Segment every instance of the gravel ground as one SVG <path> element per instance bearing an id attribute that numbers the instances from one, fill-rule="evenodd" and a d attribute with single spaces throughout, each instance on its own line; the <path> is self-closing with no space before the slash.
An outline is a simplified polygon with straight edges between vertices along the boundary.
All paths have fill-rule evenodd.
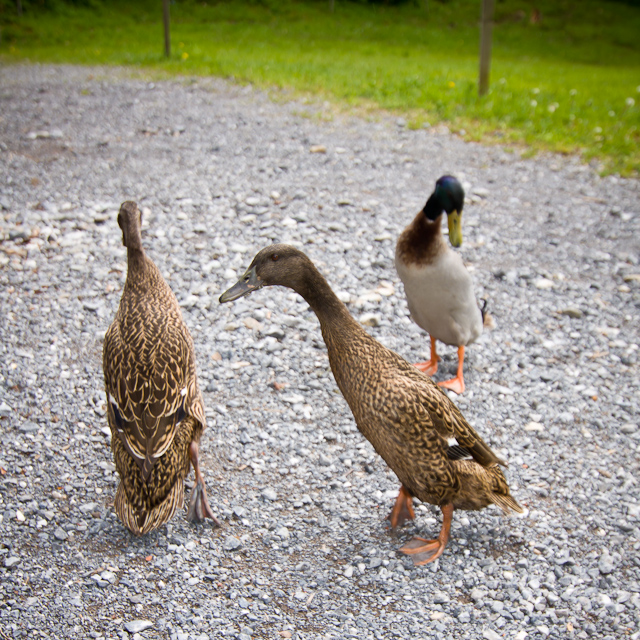
<path id="1" fill-rule="evenodd" d="M 410 131 L 396 118 L 361 119 L 333 114 L 329 106 L 271 98 L 251 88 L 208 79 L 150 83 L 114 70 L 65 67 L 0 67 L 0 352 L 0 638 L 328 639 L 333 638 L 640 638 L 640 394 L 640 189 L 637 181 L 600 177 L 570 157 L 521 158 L 517 153 L 462 142 L 443 128 Z M 525 518 L 503 518 L 496 509 L 455 513 L 451 543 L 437 563 L 417 568 L 396 550 L 413 534 L 432 536 L 441 527 L 438 509 L 419 505 L 416 521 L 394 535 L 385 521 L 399 484 L 358 431 L 330 373 L 316 317 L 290 290 L 271 288 L 230 305 L 218 305 L 217 297 L 246 267 L 257 250 L 276 240 L 301 245 L 372 334 L 413 362 L 428 355 L 428 338 L 411 322 L 393 263 L 395 238 L 425 201 L 438 175 L 454 172 L 467 188 L 462 254 L 473 271 L 479 297 L 486 298 L 497 326 L 467 350 L 466 393 L 454 400 L 489 443 L 512 464 L 507 472 L 514 496 L 530 510 Z M 194 338 L 209 424 L 202 441 L 203 462 L 213 508 L 224 527 L 190 526 L 181 513 L 154 534 L 136 540 L 116 519 L 112 504 L 117 480 L 109 446 L 101 366 L 101 339 L 116 310 L 127 267 L 115 213 L 124 199 L 135 199 L 144 210 L 143 242 L 180 299 Z M 455 370 L 455 349 L 445 347 L 440 380 Z"/>

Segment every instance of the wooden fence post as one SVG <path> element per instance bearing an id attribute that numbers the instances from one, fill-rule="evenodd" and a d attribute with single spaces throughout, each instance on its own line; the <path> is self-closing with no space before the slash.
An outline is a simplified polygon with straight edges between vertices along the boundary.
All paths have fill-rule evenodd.
<path id="1" fill-rule="evenodd" d="M 170 15 L 169 6 L 170 0 L 163 0 L 163 11 L 164 33 L 164 45 L 165 57 L 169 58 L 171 46 L 170 41 Z"/>
<path id="2" fill-rule="evenodd" d="M 480 50 L 479 92 L 480 97 L 485 95 L 489 88 L 490 65 L 491 61 L 492 35 L 492 28 L 494 12 L 494 0 L 482 0 L 481 27 Z"/>

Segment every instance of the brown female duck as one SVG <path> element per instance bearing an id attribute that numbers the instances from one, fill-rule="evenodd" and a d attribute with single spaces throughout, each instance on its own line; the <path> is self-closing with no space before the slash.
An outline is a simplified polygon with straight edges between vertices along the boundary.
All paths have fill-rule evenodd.
<path id="1" fill-rule="evenodd" d="M 206 423 L 202 398 L 197 381 L 192 339 L 182 317 L 177 300 L 156 266 L 145 254 L 141 239 L 141 213 L 135 202 L 124 202 L 118 215 L 118 222 L 123 234 L 123 243 L 127 250 L 128 272 L 118 311 L 105 336 L 103 351 L 103 366 L 107 398 L 107 416 L 112 435 L 112 450 L 120 480 L 115 499 L 115 510 L 122 523 L 136 535 L 148 533 L 168 521 L 183 503 L 184 481 L 193 463 L 196 481 L 187 517 L 196 521 L 209 517 L 219 525 L 209 505 L 198 458 L 198 443 Z"/>
<path id="2" fill-rule="evenodd" d="M 293 247 L 281 244 L 268 247 L 259 252 L 242 278 L 219 298 L 221 302 L 231 301 L 267 285 L 281 285 L 291 288 L 302 296 L 317 315 L 328 351 L 330 365 L 339 388 L 350 406 L 359 429 L 400 479 L 402 486 L 390 519 L 393 527 L 413 516 L 412 497 L 440 506 L 444 519 L 442 529 L 437 540 L 414 539 L 400 550 L 414 555 L 415 564 L 423 564 L 434 560 L 441 555 L 447 543 L 454 508 L 473 510 L 496 504 L 506 512 L 523 510 L 510 495 L 506 480 L 498 465 L 503 463 L 482 440 L 443 391 L 416 368 L 372 338 L 351 315 L 307 256 Z"/>

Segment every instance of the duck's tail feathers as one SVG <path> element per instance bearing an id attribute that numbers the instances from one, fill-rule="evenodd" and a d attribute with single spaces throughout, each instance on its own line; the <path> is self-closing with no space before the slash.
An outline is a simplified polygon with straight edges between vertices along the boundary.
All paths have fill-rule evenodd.
<path id="1" fill-rule="evenodd" d="M 493 492 L 491 496 L 493 503 L 500 507 L 505 514 L 508 514 L 511 510 L 521 514 L 525 511 L 512 496 L 508 494 L 502 494 Z"/>
<path id="2" fill-rule="evenodd" d="M 487 310 L 488 302 L 486 299 L 482 299 L 483 304 L 480 309 L 483 323 L 483 328 L 487 330 L 491 330 L 495 328 L 495 323 L 494 319 Z"/>
<path id="3" fill-rule="evenodd" d="M 114 503 L 116 513 L 123 524 L 135 535 L 143 535 L 158 528 L 172 518 L 176 510 L 183 506 L 184 488 L 182 478 L 177 478 L 166 498 L 160 503 L 150 509 L 138 508 L 134 507 L 128 499 L 124 486 L 121 482 L 118 487 Z"/>
<path id="4" fill-rule="evenodd" d="M 487 468 L 498 465 L 505 467 L 508 467 L 508 463 L 504 460 L 498 457 L 485 442 L 479 439 L 470 447 L 465 447 L 469 452 L 475 461 Z"/>

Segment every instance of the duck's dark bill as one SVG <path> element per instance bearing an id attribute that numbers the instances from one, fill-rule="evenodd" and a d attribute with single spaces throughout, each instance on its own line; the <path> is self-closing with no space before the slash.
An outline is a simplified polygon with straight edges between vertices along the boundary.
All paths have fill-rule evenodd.
<path id="1" fill-rule="evenodd" d="M 230 302 L 236 300 L 241 297 L 249 294 L 257 289 L 261 288 L 262 284 L 253 269 L 250 269 L 238 282 L 220 296 L 219 301 L 221 303 Z"/>

